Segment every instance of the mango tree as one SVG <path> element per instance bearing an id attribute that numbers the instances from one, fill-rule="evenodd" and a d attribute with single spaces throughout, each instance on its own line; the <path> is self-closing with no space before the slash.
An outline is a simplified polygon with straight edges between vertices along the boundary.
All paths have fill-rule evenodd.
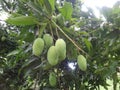
<path id="1" fill-rule="evenodd" d="M 113 80 L 113 85 L 114 90 L 117 90 L 117 85 L 120 81 L 118 75 L 120 63 L 120 29 L 119 25 L 120 19 L 119 14 L 120 12 L 119 7 L 119 3 L 116 3 L 113 8 L 104 7 L 100 9 L 101 14 L 106 18 L 106 23 L 101 19 L 96 18 L 92 9 L 88 7 L 88 13 L 81 10 L 83 2 L 79 0 L 2 0 L 0 3 L 3 10 L 6 11 L 9 15 L 8 19 L 5 21 L 7 25 L 3 26 L 1 24 L 0 33 L 0 66 L 1 70 L 0 75 L 0 88 L 7 90 L 36 90 L 37 87 L 40 90 L 100 90 L 100 86 L 102 86 L 107 90 L 107 86 L 110 86 L 107 82 L 108 79 Z"/>

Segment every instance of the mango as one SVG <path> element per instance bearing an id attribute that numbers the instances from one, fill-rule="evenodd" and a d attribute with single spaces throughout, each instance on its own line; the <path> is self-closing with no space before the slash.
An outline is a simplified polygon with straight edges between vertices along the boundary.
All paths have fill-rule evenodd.
<path id="1" fill-rule="evenodd" d="M 34 42 L 32 47 L 33 53 L 35 56 L 40 56 L 43 51 L 44 47 L 44 40 L 41 38 L 37 38 Z"/>
<path id="2" fill-rule="evenodd" d="M 83 55 L 79 55 L 77 59 L 77 62 L 79 67 L 82 71 L 86 71 L 87 69 L 87 63 L 86 59 Z"/>
<path id="3" fill-rule="evenodd" d="M 53 41 L 53 39 L 51 35 L 49 34 L 44 34 L 43 39 L 45 42 L 46 49 L 47 47 L 48 49 L 51 45 L 52 47 Z"/>
<path id="4" fill-rule="evenodd" d="M 58 25 L 63 26 L 64 26 L 64 21 L 65 21 L 63 16 L 60 14 L 58 14 L 56 18 L 56 21 Z"/>
<path id="5" fill-rule="evenodd" d="M 59 60 L 61 61 L 65 59 L 66 57 L 66 44 L 64 40 L 62 39 L 58 39 L 55 44 L 55 46 L 59 56 Z"/>
<path id="6" fill-rule="evenodd" d="M 49 84 L 53 87 L 55 87 L 57 83 L 57 81 L 56 74 L 53 72 L 52 71 L 49 75 Z"/>
<path id="7" fill-rule="evenodd" d="M 55 46 L 51 46 L 48 50 L 47 55 L 47 59 L 50 65 L 51 64 L 53 66 L 58 64 L 58 54 L 56 50 L 56 47 Z"/>
<path id="8" fill-rule="evenodd" d="M 6 39 L 5 35 L 4 37 L 3 35 L 1 38 L 1 41 L 5 41 Z"/>

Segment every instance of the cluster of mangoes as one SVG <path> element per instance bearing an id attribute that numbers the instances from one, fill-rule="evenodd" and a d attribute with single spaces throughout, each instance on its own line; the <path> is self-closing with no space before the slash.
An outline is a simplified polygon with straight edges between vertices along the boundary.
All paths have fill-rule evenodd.
<path id="1" fill-rule="evenodd" d="M 45 34 L 44 33 L 43 38 L 38 38 L 34 41 L 33 46 L 33 54 L 36 56 L 40 56 L 42 53 L 44 49 L 44 47 L 48 48 L 47 54 L 47 58 L 48 62 L 51 66 L 55 66 L 56 65 L 66 58 L 66 42 L 62 39 L 57 39 L 54 46 L 53 41 L 53 37 L 49 34 Z M 82 55 L 78 55 L 77 60 L 78 66 L 82 71 L 86 71 L 87 67 L 87 63 L 86 58 Z M 49 75 L 49 82 L 51 86 L 55 86 L 57 81 L 56 76 L 54 72 L 51 72 Z"/>
<path id="2" fill-rule="evenodd" d="M 44 47 L 49 48 L 47 54 L 47 59 L 50 65 L 51 64 L 53 66 L 58 64 L 58 63 L 66 58 L 66 44 L 64 40 L 62 39 L 57 39 L 55 43 L 55 47 L 53 44 L 53 40 L 52 36 L 51 36 L 48 34 L 44 34 L 43 38 L 44 39 L 40 38 L 35 39 L 34 43 L 33 44 L 33 49 L 32 47 L 33 51 L 33 54 L 36 56 L 40 56 L 42 53 L 44 49 Z"/>
<path id="3" fill-rule="evenodd" d="M 82 55 L 78 55 L 77 62 L 79 67 L 82 71 L 86 71 L 87 67 L 87 65 L 86 58 Z M 49 77 L 49 84 L 53 87 L 55 87 L 57 83 L 57 77 L 55 73 L 54 72 L 50 72 Z"/>
<path id="4" fill-rule="evenodd" d="M 55 46 L 51 46 L 48 51 L 47 55 L 47 59 L 50 64 L 53 65 L 53 66 L 58 64 L 58 63 L 66 58 L 66 44 L 64 40 L 62 39 L 57 39 L 55 43 Z"/>

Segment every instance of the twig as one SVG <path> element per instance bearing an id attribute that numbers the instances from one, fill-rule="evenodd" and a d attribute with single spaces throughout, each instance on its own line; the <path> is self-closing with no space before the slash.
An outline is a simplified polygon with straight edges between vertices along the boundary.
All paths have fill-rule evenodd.
<path id="1" fill-rule="evenodd" d="M 38 77 L 38 73 L 37 73 L 35 82 L 34 87 L 34 89 L 32 90 L 36 90 L 37 83 L 38 79 L 37 81 Z"/>
<path id="2" fill-rule="evenodd" d="M 88 56 L 89 56 L 87 53 L 76 44 L 75 41 L 72 40 L 60 27 L 52 20 L 51 19 L 52 23 L 56 24 L 55 25 L 65 36 L 66 37 L 72 42 L 77 49 L 81 51 Z"/>
<path id="3" fill-rule="evenodd" d="M 55 28 L 57 37 L 59 38 L 60 37 L 58 32 L 57 28 Z"/>
<path id="4" fill-rule="evenodd" d="M 54 38 L 54 37 L 51 25 L 49 24 L 51 34 L 53 38 Z"/>

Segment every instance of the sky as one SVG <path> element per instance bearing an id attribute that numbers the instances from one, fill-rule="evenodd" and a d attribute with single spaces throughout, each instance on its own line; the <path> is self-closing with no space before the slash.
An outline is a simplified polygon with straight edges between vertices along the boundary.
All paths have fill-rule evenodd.
<path id="1" fill-rule="evenodd" d="M 115 2 L 120 1 L 120 0 L 84 0 L 85 5 L 88 6 L 92 7 L 93 9 L 95 6 L 100 7 L 107 6 L 108 7 L 112 7 L 113 6 Z"/>
<path id="2" fill-rule="evenodd" d="M 6 12 L 0 11 L 0 19 L 1 21 L 7 19 L 8 15 Z"/>
<path id="3" fill-rule="evenodd" d="M 97 8 L 103 8 L 101 7 L 106 6 L 112 8 L 114 4 L 118 1 L 120 1 L 120 0 L 83 0 L 84 4 L 82 8 L 83 11 L 87 11 L 87 8 L 85 7 L 89 7 L 93 9 L 95 14 L 97 18 L 98 18 L 102 17 L 100 15 L 100 13 Z"/>

